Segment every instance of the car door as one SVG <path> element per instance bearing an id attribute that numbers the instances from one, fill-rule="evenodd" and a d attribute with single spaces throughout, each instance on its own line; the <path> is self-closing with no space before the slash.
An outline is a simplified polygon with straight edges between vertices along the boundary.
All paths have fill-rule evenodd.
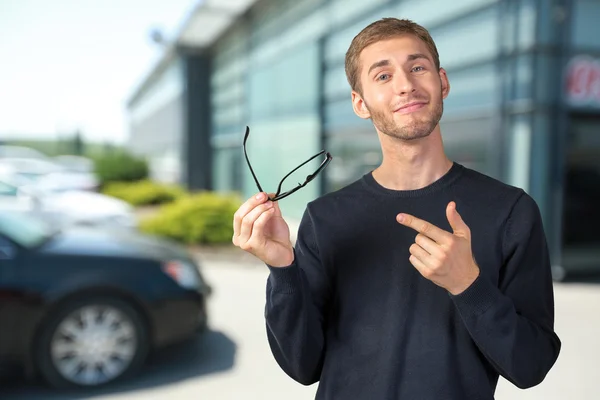
<path id="1" fill-rule="evenodd" d="M 18 265 L 19 247 L 7 238 L 0 234 L 0 374 L 3 365 L 7 365 L 12 359 L 15 354 L 13 345 L 16 337 L 19 333 L 16 328 L 17 322 L 19 305 L 24 294 L 18 282 L 19 276 Z"/>

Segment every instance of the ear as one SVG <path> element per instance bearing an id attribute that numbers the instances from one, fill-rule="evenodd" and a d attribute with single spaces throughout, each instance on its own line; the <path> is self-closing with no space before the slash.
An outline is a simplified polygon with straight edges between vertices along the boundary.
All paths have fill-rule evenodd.
<path id="1" fill-rule="evenodd" d="M 353 90 L 352 93 L 352 104 L 355 114 L 359 117 L 363 119 L 369 119 L 371 116 L 369 111 L 364 100 L 361 95 L 357 92 Z"/>
<path id="2" fill-rule="evenodd" d="M 442 99 L 446 99 L 449 94 L 450 90 L 450 84 L 445 70 L 446 69 L 440 68 L 439 73 L 441 81 L 442 91 Z"/>

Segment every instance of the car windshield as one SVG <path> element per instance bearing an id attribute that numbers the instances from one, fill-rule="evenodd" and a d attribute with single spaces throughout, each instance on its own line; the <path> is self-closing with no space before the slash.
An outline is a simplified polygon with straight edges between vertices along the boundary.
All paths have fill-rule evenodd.
<path id="1" fill-rule="evenodd" d="M 20 213 L 0 213 L 0 233 L 8 237 L 22 246 L 29 248 L 39 246 L 57 233 L 56 229 L 42 219 Z"/>

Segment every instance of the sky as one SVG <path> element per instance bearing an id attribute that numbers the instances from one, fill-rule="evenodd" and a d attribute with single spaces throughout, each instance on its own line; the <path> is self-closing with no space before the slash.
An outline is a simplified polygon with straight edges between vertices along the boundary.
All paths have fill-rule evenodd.
<path id="1" fill-rule="evenodd" d="M 69 135 L 76 130 L 80 130 L 85 139 L 92 141 L 122 143 L 126 140 L 128 133 L 126 102 L 163 53 L 161 47 L 150 40 L 149 33 L 152 28 L 160 28 L 169 38 L 176 33 L 188 13 L 198 1 L 192 0 L 0 0 L 0 139 L 20 137 L 25 138 L 55 139 Z"/>

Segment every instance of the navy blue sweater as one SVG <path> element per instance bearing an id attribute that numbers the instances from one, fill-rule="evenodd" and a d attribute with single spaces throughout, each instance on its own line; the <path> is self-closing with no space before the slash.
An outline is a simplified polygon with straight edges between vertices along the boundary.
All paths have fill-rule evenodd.
<path id="1" fill-rule="evenodd" d="M 269 343 L 276 361 L 289 376 L 305 386 L 319 381 L 316 399 L 371 400 L 480 400 L 493 399 L 499 374 L 521 388 L 528 388 L 541 382 L 557 359 L 562 343 L 554 332 L 554 304 L 549 255 L 539 210 L 533 199 L 525 192 L 455 163 L 446 175 L 425 188 L 408 191 L 389 190 L 378 184 L 370 173 L 346 187 L 308 203 L 300 225 L 293 264 L 282 268 L 269 267 L 265 316 Z M 395 216 L 403 211 L 452 232 L 444 211 L 451 200 L 456 202 L 458 211 L 472 232 L 472 249 L 480 271 L 479 277 L 465 292 L 455 296 L 421 276 L 409 261 L 409 248 L 418 233 L 398 223 Z"/>

